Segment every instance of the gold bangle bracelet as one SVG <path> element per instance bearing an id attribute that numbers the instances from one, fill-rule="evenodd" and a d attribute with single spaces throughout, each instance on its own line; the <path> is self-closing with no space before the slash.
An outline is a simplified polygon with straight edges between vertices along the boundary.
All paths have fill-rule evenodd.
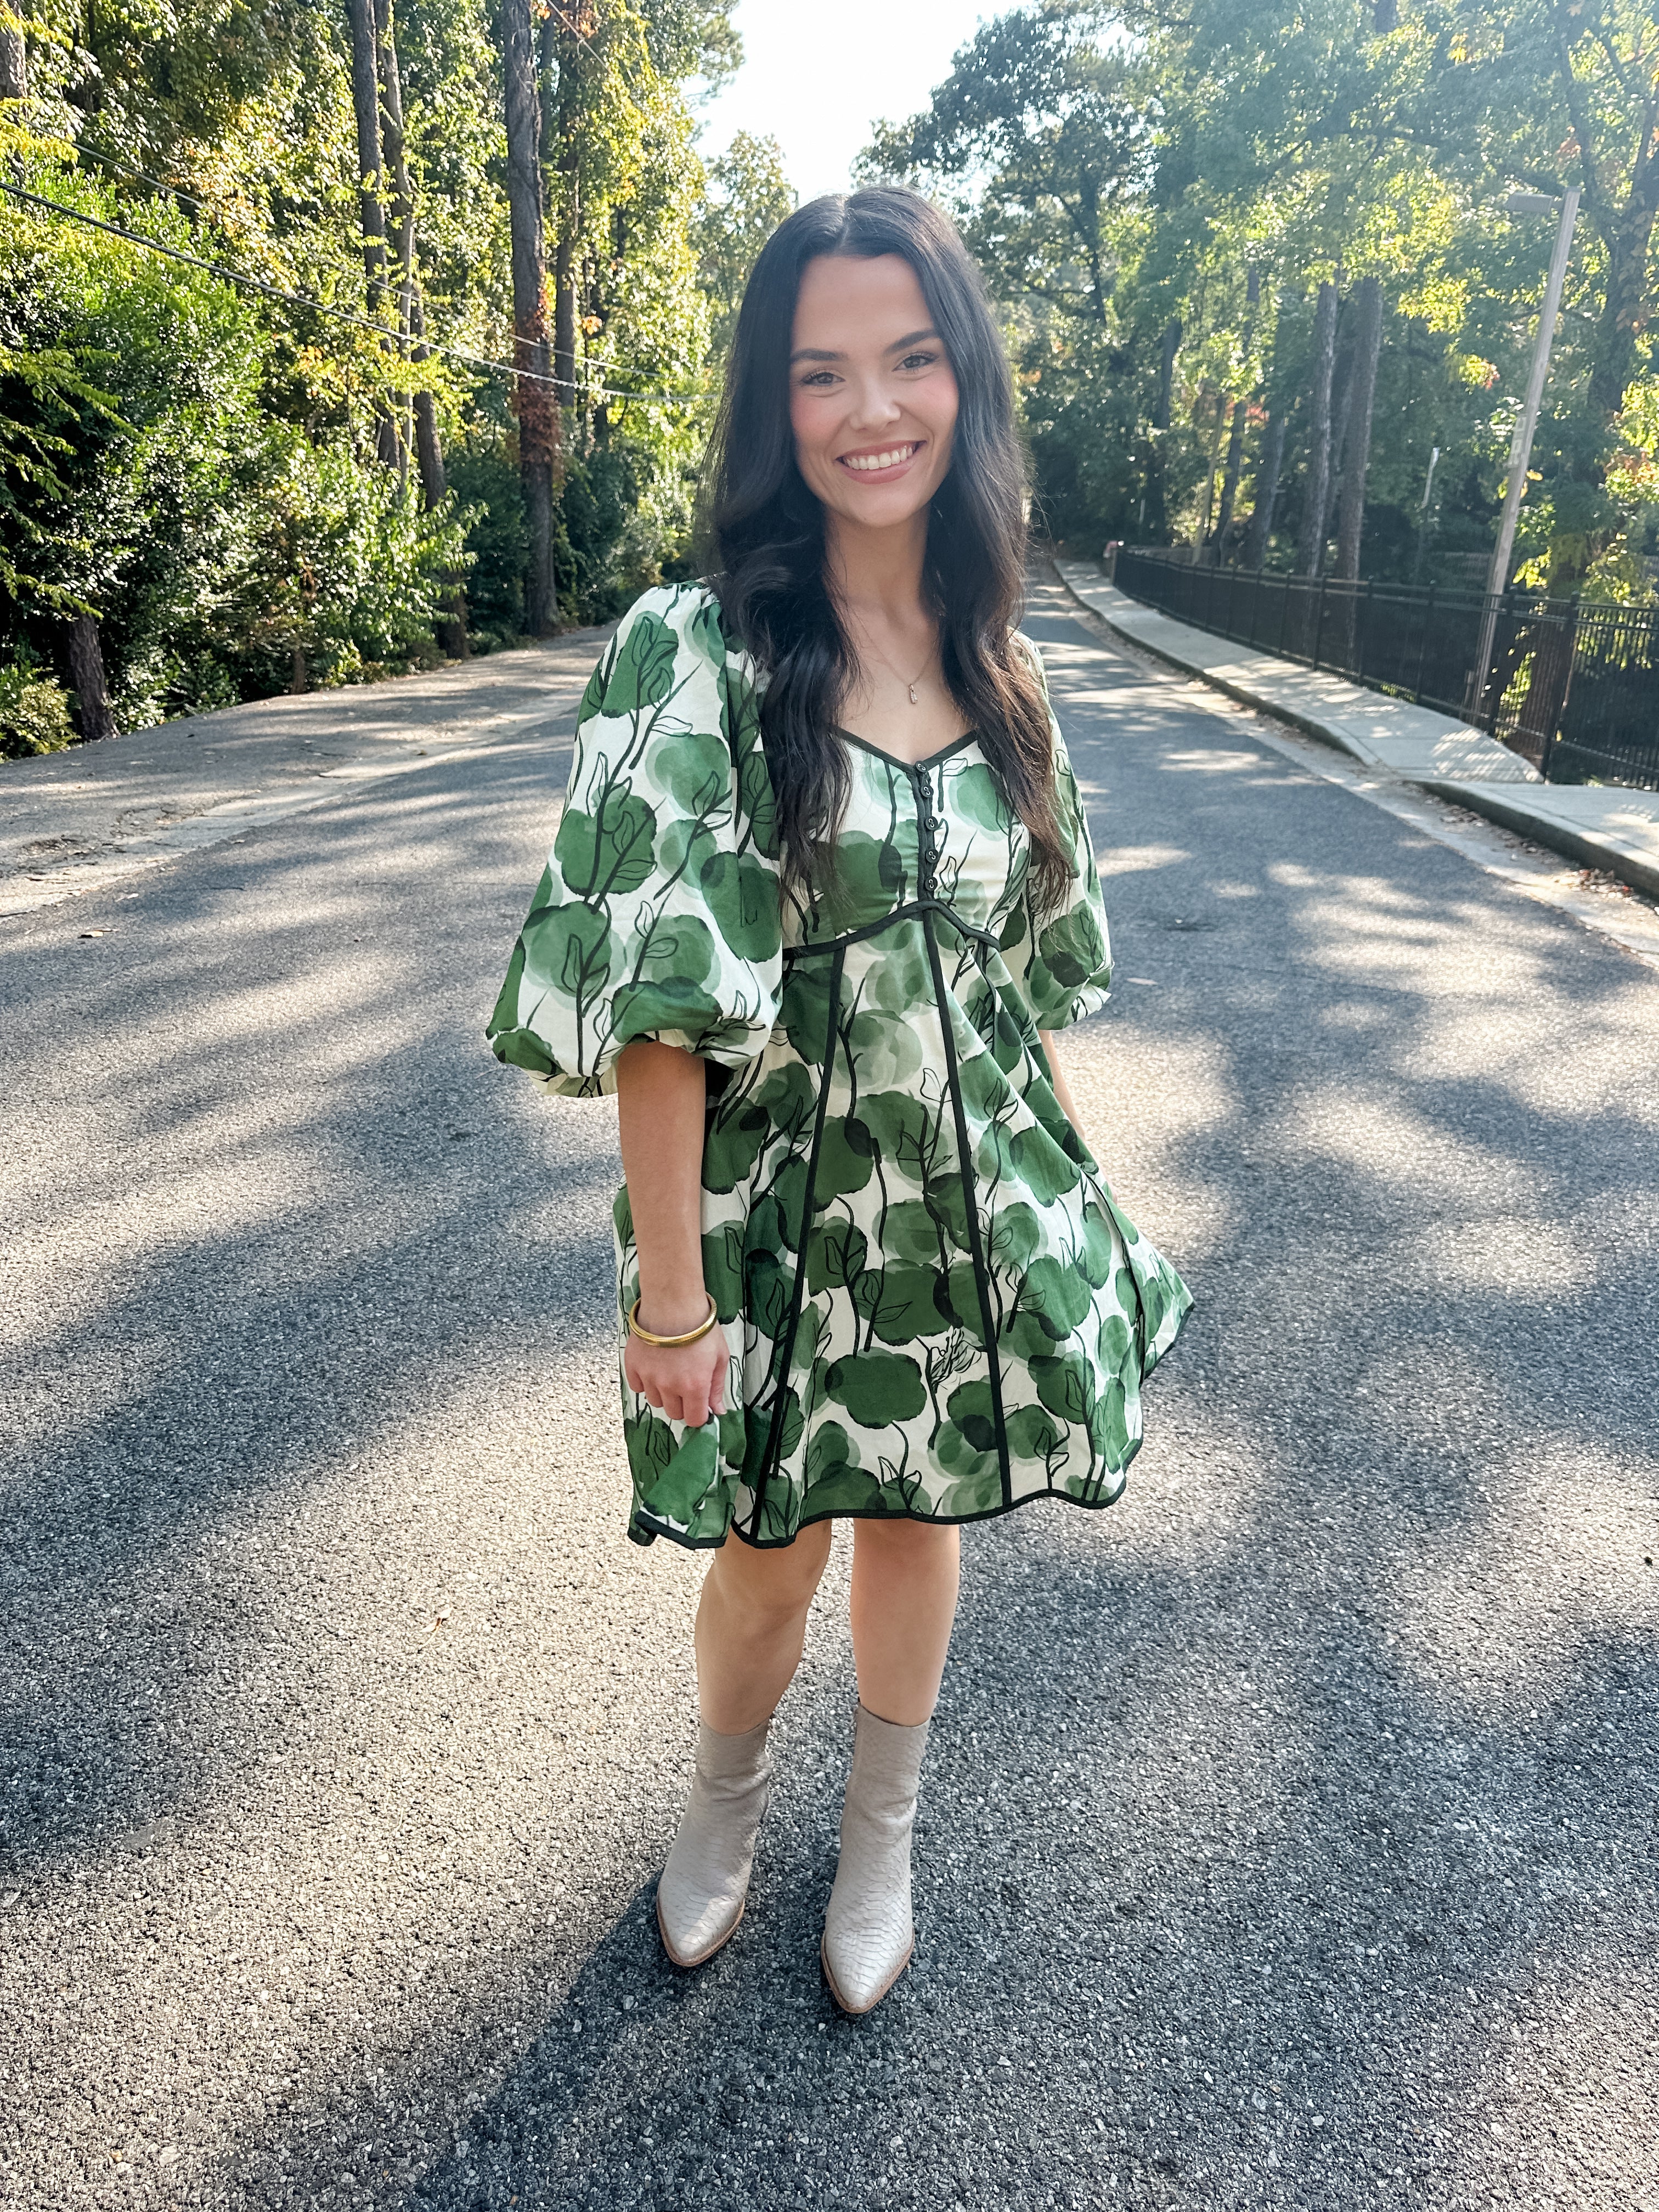
<path id="1" fill-rule="evenodd" d="M 638 1316 L 641 1298 L 636 1297 L 628 1315 L 629 1332 L 641 1340 L 658 1348 L 672 1348 L 687 1346 L 698 1340 L 714 1328 L 718 1318 L 717 1304 L 712 1294 L 706 1293 L 708 1298 L 708 1311 L 704 1320 L 691 1330 L 678 1334 L 659 1334 L 648 1331 L 640 1324 Z"/>

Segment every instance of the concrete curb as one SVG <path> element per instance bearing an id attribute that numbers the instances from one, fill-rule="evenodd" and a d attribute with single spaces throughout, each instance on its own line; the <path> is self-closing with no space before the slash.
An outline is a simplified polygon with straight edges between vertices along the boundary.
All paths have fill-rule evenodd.
<path id="1" fill-rule="evenodd" d="M 1408 780 L 1433 795 L 1482 814 L 1500 826 L 1546 846 L 1583 866 L 1611 872 L 1649 896 L 1659 900 L 1659 854 L 1643 849 L 1643 844 L 1658 843 L 1650 819 L 1646 840 L 1632 844 L 1620 840 L 1616 828 L 1603 823 L 1583 829 L 1516 795 L 1522 788 L 1441 778 L 1415 778 Z M 1659 817 L 1659 795 L 1632 793 L 1630 798 L 1653 801 L 1651 814 Z M 1596 798 L 1611 796 L 1595 787 Z M 1588 787 L 1565 787 L 1574 792 Z"/>
<path id="2" fill-rule="evenodd" d="M 1546 785 L 1527 764 L 1479 732 L 1346 682 L 1255 656 L 1274 668 L 1271 690 L 1209 664 L 1228 642 L 1183 624 L 1123 595 L 1090 564 L 1055 561 L 1055 573 L 1070 596 L 1120 641 L 1154 659 L 1359 761 L 1371 772 L 1468 809 L 1586 867 L 1606 871 L 1650 896 L 1659 897 L 1659 794 L 1607 787 Z M 1430 768 L 1419 757 L 1425 749 L 1465 752 L 1470 767 L 1455 775 Z M 1128 609 L 1146 616 L 1156 635 L 1142 635 L 1143 624 L 1122 619 Z M 1298 701 L 1293 693 L 1316 685 L 1323 698 Z M 1351 725 L 1353 720 L 1374 726 L 1371 743 Z M 1391 734 L 1377 726 L 1390 718 L 1398 725 Z M 1418 761 L 1388 757 L 1418 752 Z"/>

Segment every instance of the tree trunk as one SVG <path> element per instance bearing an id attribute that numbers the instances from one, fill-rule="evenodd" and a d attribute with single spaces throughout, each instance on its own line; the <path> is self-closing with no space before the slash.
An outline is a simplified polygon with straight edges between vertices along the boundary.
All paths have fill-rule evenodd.
<path id="1" fill-rule="evenodd" d="M 1339 516 L 1337 574 L 1352 581 L 1358 576 L 1376 386 L 1383 331 L 1383 299 L 1379 278 L 1367 275 L 1356 287 L 1356 321 L 1346 452 Z"/>
<path id="2" fill-rule="evenodd" d="M 1167 467 L 1166 445 L 1171 415 L 1174 368 L 1183 330 L 1180 319 L 1171 319 L 1163 333 L 1158 380 L 1152 420 L 1153 434 L 1146 475 L 1146 532 L 1152 543 L 1163 544 L 1168 540 Z"/>
<path id="3" fill-rule="evenodd" d="M 1260 571 L 1264 566 L 1283 461 L 1288 418 L 1283 408 L 1274 407 L 1269 414 L 1255 484 L 1255 501 L 1243 554 L 1243 565 Z"/>
<path id="4" fill-rule="evenodd" d="M 1636 374 L 1638 339 L 1650 315 L 1649 258 L 1656 218 L 1654 206 L 1638 198 L 1634 190 L 1616 225 L 1599 225 L 1607 252 L 1607 291 L 1593 343 L 1589 390 L 1592 406 L 1609 425 L 1622 411 L 1626 391 Z M 1650 164 L 1649 191 L 1659 196 L 1659 155 Z"/>
<path id="5" fill-rule="evenodd" d="M 1331 396 L 1334 365 L 1338 297 L 1335 283 L 1327 279 L 1319 286 L 1314 322 L 1314 356 L 1309 452 L 1297 565 L 1298 573 L 1310 577 L 1318 574 L 1322 557 L 1324 519 L 1327 510 L 1331 457 Z"/>
<path id="6" fill-rule="evenodd" d="M 515 410 L 518 416 L 520 471 L 529 544 L 525 589 L 526 628 L 533 635 L 549 635 L 556 623 L 556 595 L 553 562 L 553 480 L 558 446 L 558 416 L 546 327 L 546 273 L 540 140 L 541 116 L 530 0 L 502 0 L 505 110 L 515 345 Z"/>
<path id="7" fill-rule="evenodd" d="M 577 325 L 582 212 L 580 136 L 585 118 L 582 53 L 578 31 L 589 26 L 580 15 L 574 21 L 556 13 L 547 29 L 550 66 L 557 74 L 557 99 L 553 115 L 551 157 L 557 167 L 559 180 L 554 280 L 554 361 L 560 405 L 574 410 L 581 395 L 577 381 Z"/>
<path id="8" fill-rule="evenodd" d="M 1214 396 L 1214 420 L 1213 431 L 1209 441 L 1205 484 L 1205 500 L 1202 520 L 1193 550 L 1193 564 L 1197 566 L 1212 544 L 1217 489 L 1216 477 L 1220 463 L 1223 433 L 1228 413 L 1228 403 L 1224 394 L 1217 392 Z"/>
<path id="9" fill-rule="evenodd" d="M 423 336 L 423 307 L 415 270 L 415 211 L 405 148 L 400 72 L 391 0 L 375 0 L 385 155 L 392 183 L 394 234 L 398 259 L 399 325 L 413 342 L 412 358 L 417 365 L 431 359 L 429 349 L 419 343 Z M 414 441 L 423 502 L 428 512 L 442 505 L 447 493 L 434 399 L 429 388 L 413 393 Z M 441 648 L 451 658 L 465 658 L 467 649 L 465 596 L 458 579 L 453 579 L 435 627 Z"/>
<path id="10" fill-rule="evenodd" d="M 21 27 L 0 26 L 0 100 L 21 100 L 27 95 L 27 83 L 26 38 Z"/>
<path id="11" fill-rule="evenodd" d="M 1229 536 L 1232 529 L 1242 467 L 1244 434 L 1249 410 L 1248 399 L 1241 396 L 1233 405 L 1216 534 L 1218 558 L 1226 559 Z"/>
<path id="12" fill-rule="evenodd" d="M 1216 535 L 1217 557 L 1222 562 L 1227 558 L 1229 537 L 1232 528 L 1243 459 L 1243 441 L 1249 409 L 1247 392 L 1241 392 L 1233 410 Z M 1261 293 L 1259 270 L 1251 264 L 1247 274 L 1247 315 L 1242 336 L 1241 350 L 1247 365 L 1253 345 Z M 1252 381 L 1247 391 L 1257 388 Z"/>
<path id="13" fill-rule="evenodd" d="M 1349 428 L 1352 412 L 1356 357 L 1352 344 L 1339 357 L 1334 380 L 1335 397 L 1330 437 L 1330 464 L 1327 482 L 1325 506 L 1319 532 L 1319 564 L 1316 573 L 1324 574 L 1324 561 L 1332 531 L 1343 469 L 1346 460 Z"/>
<path id="14" fill-rule="evenodd" d="M 70 629 L 69 653 L 71 680 L 77 697 L 80 734 L 84 742 L 100 740 L 117 734 L 115 721 L 107 696 L 105 666 L 97 618 L 88 613 L 74 617 Z"/>
<path id="15" fill-rule="evenodd" d="M 386 231 L 383 198 L 378 53 L 374 0 L 345 0 L 351 46 L 351 81 L 357 143 L 360 214 L 368 316 L 376 321 L 385 319 L 387 286 Z M 379 407 L 376 434 L 377 456 L 386 465 L 401 465 L 402 452 L 396 422 L 384 405 Z"/>

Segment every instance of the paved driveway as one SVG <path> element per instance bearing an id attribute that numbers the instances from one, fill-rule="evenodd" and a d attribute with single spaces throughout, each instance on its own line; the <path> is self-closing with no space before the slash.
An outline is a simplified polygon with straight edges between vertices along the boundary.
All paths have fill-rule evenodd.
<path id="1" fill-rule="evenodd" d="M 678 1978 L 659 1956 L 650 1900 L 689 1765 L 695 1559 L 628 1545 L 609 1333 L 611 1109 L 546 1101 L 488 1060 L 478 1034 L 546 842 L 591 642 L 542 657 L 557 728 L 524 722 L 64 905 L 0 925 L 0 1021 L 7 1043 L 0 1648 L 0 2203 L 40 2207 L 1650 2207 L 1659 2199 L 1655 1856 L 1659 1620 L 1659 975 L 1641 961 L 1109 651 L 1047 590 L 1033 611 L 1108 871 L 1120 988 L 1070 1049 L 1077 1094 L 1120 1195 L 1182 1266 L 1202 1303 L 1151 1396 L 1151 1440 L 1109 1515 L 1041 1507 L 968 1534 L 963 1613 L 934 1739 L 919 1854 L 917 1964 L 868 2022 L 836 2015 L 816 1961 L 853 1698 L 839 1557 L 780 1728 L 781 1779 L 744 1928 L 708 1970 Z"/>

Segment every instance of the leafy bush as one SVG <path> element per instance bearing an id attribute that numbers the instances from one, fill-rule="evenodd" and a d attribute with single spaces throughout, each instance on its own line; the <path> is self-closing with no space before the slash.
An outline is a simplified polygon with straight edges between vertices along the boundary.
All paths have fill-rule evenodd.
<path id="1" fill-rule="evenodd" d="M 0 665 L 0 757 L 17 758 L 62 750 L 73 743 L 74 732 L 67 696 L 60 686 L 40 669 L 33 656 L 26 652 L 12 662 Z"/>
<path id="2" fill-rule="evenodd" d="M 469 630 L 474 647 L 483 649 L 517 642 L 523 631 L 524 573 L 527 541 L 519 470 L 503 446 L 471 447 L 452 453 L 447 465 L 448 485 L 465 535 L 465 551 L 470 568 L 466 582 Z"/>

